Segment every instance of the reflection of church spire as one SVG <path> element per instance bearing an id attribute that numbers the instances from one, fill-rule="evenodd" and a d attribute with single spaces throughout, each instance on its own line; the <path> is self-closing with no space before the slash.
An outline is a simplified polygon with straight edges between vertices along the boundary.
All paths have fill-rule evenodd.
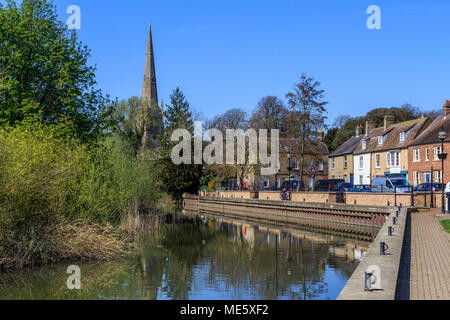
<path id="1" fill-rule="evenodd" d="M 154 104 L 158 104 L 157 88 L 155 67 L 153 46 L 152 39 L 151 25 L 150 25 L 147 45 L 146 60 L 145 65 L 144 80 L 143 85 L 142 98 Z"/>

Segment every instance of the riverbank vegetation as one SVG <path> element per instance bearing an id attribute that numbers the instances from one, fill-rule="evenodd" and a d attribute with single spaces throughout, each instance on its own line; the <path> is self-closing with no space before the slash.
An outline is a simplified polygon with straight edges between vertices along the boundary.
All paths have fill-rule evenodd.
<path id="1" fill-rule="evenodd" d="M 127 236 L 125 225 L 127 218 L 141 208 L 156 208 L 160 195 L 155 185 L 157 176 L 152 169 L 149 162 L 140 161 L 129 144 L 118 136 L 109 136 L 101 138 L 94 144 L 85 144 L 74 138 L 63 138 L 57 136 L 59 129 L 38 124 L 28 124 L 0 129 L 0 264 L 7 268 L 52 262 L 62 259 L 107 259 L 119 256 L 124 252 Z"/>
<path id="2" fill-rule="evenodd" d="M 132 233 L 147 228 L 154 223 L 171 202 L 161 189 L 161 173 L 164 169 L 159 162 L 141 156 L 140 138 L 142 134 L 142 116 L 145 105 L 136 100 L 136 108 L 123 108 L 96 89 L 95 68 L 89 65 L 90 51 L 77 38 L 76 31 L 68 30 L 66 25 L 57 19 L 56 7 L 50 0 L 7 0 L 5 4 L 0 4 L 0 269 L 22 267 L 65 260 L 104 260 L 125 255 Z"/>

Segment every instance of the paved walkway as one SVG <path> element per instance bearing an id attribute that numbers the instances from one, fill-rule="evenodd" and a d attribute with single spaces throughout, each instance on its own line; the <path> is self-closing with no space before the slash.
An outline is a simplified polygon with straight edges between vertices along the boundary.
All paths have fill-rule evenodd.
<path id="1" fill-rule="evenodd" d="M 450 234 L 445 231 L 435 216 L 436 212 L 430 213 L 413 213 L 411 219 L 411 258 L 410 281 L 410 300 L 450 300 Z"/>

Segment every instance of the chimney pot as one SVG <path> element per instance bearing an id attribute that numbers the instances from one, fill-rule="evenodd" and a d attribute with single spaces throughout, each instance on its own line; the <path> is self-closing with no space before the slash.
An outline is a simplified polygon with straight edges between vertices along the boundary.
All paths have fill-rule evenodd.
<path id="1" fill-rule="evenodd" d="M 371 131 L 375 128 L 375 124 L 373 120 L 370 120 L 366 121 L 366 130 L 365 134 L 368 135 L 370 132 Z"/>
<path id="2" fill-rule="evenodd" d="M 319 128 L 318 133 L 318 140 L 322 142 L 324 141 L 324 133 L 323 128 Z"/>
<path id="3" fill-rule="evenodd" d="M 385 130 L 391 126 L 393 123 L 394 125 L 394 117 L 387 115 L 384 118 L 384 130 Z"/>
<path id="4" fill-rule="evenodd" d="M 444 116 L 448 116 L 450 113 L 450 101 L 448 100 L 447 99 L 444 105 Z"/>

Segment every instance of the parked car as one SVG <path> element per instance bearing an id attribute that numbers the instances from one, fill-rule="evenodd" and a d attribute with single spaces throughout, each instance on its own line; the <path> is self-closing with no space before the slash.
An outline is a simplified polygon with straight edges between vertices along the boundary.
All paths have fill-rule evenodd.
<path id="1" fill-rule="evenodd" d="M 353 192 L 353 184 L 351 183 L 346 182 L 343 182 L 336 184 L 336 188 L 335 186 L 336 191 L 340 191 L 342 190 L 344 192 Z"/>
<path id="2" fill-rule="evenodd" d="M 316 184 L 314 188 L 314 191 L 324 192 L 329 191 L 337 191 L 336 186 L 340 183 L 344 183 L 346 182 L 342 179 L 319 179 Z"/>
<path id="3" fill-rule="evenodd" d="M 371 185 L 354 185 L 353 188 L 353 192 L 371 192 Z"/>
<path id="4" fill-rule="evenodd" d="M 295 191 L 297 190 L 299 181 L 294 179 L 290 181 L 288 180 L 283 182 L 283 184 L 281 186 L 281 191 L 284 188 L 289 191 Z"/>
<path id="5" fill-rule="evenodd" d="M 380 178 L 374 178 L 372 182 L 372 192 L 389 192 L 406 193 L 411 192 L 412 188 L 412 187 L 406 179 L 402 178 L 401 178 L 400 178 L 378 177 Z"/>
<path id="6" fill-rule="evenodd" d="M 431 192 L 431 183 L 423 183 L 421 184 L 415 188 L 415 191 L 424 192 L 424 191 Z M 445 185 L 441 183 L 433 183 L 433 191 L 434 191 L 438 192 L 443 190 L 445 187 Z"/>

